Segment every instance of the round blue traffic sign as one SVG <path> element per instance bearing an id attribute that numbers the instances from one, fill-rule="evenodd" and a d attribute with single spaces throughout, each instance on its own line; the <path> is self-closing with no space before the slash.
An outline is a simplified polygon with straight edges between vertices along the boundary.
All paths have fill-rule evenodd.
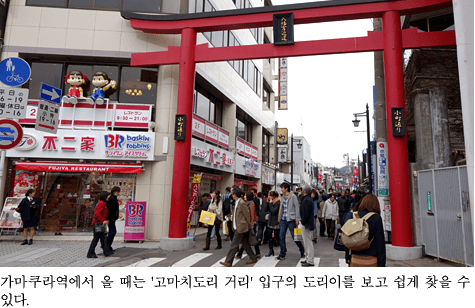
<path id="1" fill-rule="evenodd" d="M 27 82 L 31 75 L 31 69 L 28 63 L 24 60 L 20 58 L 15 57 L 7 58 L 0 62 L 0 81 L 5 84 L 9 86 L 20 86 Z"/>

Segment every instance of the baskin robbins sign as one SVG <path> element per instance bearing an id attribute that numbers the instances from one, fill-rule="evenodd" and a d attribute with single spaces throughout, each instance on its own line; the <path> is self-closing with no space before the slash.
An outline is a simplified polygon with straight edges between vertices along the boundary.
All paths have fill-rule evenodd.
<path id="1" fill-rule="evenodd" d="M 35 130 L 31 128 L 24 128 L 25 136 L 20 143 L 14 148 L 7 151 L 6 156 L 11 157 L 39 158 L 72 159 L 119 160 L 154 160 L 154 148 L 155 134 L 152 132 L 124 132 L 118 131 L 108 132 L 77 130 L 58 130 L 57 134 L 51 134 Z"/>

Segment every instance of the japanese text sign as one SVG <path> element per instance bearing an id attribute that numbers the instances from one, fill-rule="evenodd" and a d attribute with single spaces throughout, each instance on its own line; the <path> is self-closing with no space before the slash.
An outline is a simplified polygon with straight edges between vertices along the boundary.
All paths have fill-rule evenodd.
<path id="1" fill-rule="evenodd" d="M 277 128 L 277 144 L 280 145 L 286 145 L 288 142 L 288 129 L 286 128 Z"/>
<path id="2" fill-rule="evenodd" d="M 293 13 L 286 13 L 282 14 L 274 14 L 273 17 L 274 42 L 274 46 L 285 45 L 290 45 L 294 44 L 294 20 Z"/>
<path id="3" fill-rule="evenodd" d="M 392 125 L 392 129 L 393 137 L 404 137 L 405 135 L 405 127 L 404 112 L 404 108 L 398 108 L 400 107 L 396 108 L 391 108 Z"/>
<path id="4" fill-rule="evenodd" d="M 44 101 L 40 101 L 38 105 L 38 109 L 35 127 L 36 130 L 42 131 L 54 134 L 56 134 L 59 120 L 59 113 L 60 107 L 56 104 Z"/>
<path id="5" fill-rule="evenodd" d="M 26 117 L 27 106 L 28 100 L 28 96 L 29 90 L 20 88 L 0 88 L 0 117 L 5 118 L 18 119 L 22 119 Z"/>
<path id="6" fill-rule="evenodd" d="M 189 207 L 187 215 L 187 231 L 189 230 L 191 226 L 191 222 L 193 214 L 194 209 L 197 202 L 200 187 L 202 174 L 194 174 L 194 176 L 191 187 L 191 194 Z"/>
<path id="7" fill-rule="evenodd" d="M 186 129 L 186 115 L 178 115 L 177 113 L 176 117 L 175 126 L 175 133 L 174 140 L 180 141 L 184 141 L 185 139 L 186 133 L 185 135 Z"/>

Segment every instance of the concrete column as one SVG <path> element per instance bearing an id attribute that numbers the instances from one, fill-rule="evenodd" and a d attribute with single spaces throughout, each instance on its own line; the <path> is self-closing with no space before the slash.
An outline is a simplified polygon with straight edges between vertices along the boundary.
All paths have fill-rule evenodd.
<path id="1" fill-rule="evenodd" d="M 262 125 L 258 124 L 253 124 L 252 139 L 252 144 L 258 148 L 258 159 L 256 159 L 260 162 L 261 168 L 261 174 L 262 172 L 262 152 L 263 136 L 263 132 Z M 258 191 L 261 191 L 262 176 L 257 179 L 254 179 L 255 183 L 256 181 Z"/>
<path id="2" fill-rule="evenodd" d="M 470 198 L 470 204 L 474 206 L 474 126 L 474 69 L 474 20 L 473 16 L 474 8 L 474 1 L 453 0 L 453 7 L 456 33 L 457 51 L 462 109 L 464 132 L 465 149 L 466 153 Z M 472 210 L 472 229 L 474 225 L 474 215 L 475 211 Z"/>
<path id="3" fill-rule="evenodd" d="M 236 138 L 235 131 L 236 106 L 233 102 L 223 102 L 222 121 L 223 128 L 229 132 L 229 137 L 230 149 L 236 156 L 235 145 Z M 223 176 L 223 180 L 221 184 L 221 188 L 220 190 L 223 195 L 226 187 L 231 187 L 234 183 L 234 173 L 225 173 Z M 236 168 L 234 165 L 234 172 Z"/>
<path id="4" fill-rule="evenodd" d="M 429 99 L 429 90 L 417 90 L 414 94 L 414 118 L 416 134 L 416 162 L 425 166 L 423 169 L 429 169 L 434 168 L 434 151 L 432 139 L 432 126 L 430 116 L 431 113 Z"/>
<path id="5" fill-rule="evenodd" d="M 168 236 L 168 232 L 170 212 L 171 192 L 173 174 L 174 148 L 174 116 L 177 112 L 178 80 L 178 65 L 159 66 L 158 74 L 157 101 L 155 111 L 155 155 L 162 161 L 150 162 L 145 163 L 145 170 L 137 176 L 136 185 L 136 200 L 141 201 L 147 201 L 146 236 L 147 240 L 160 240 L 160 238 Z M 163 147 L 165 141 L 168 136 L 168 153 L 162 153 Z"/>
<path id="6" fill-rule="evenodd" d="M 429 94 L 430 110 L 432 129 L 432 135 L 434 154 L 434 160 L 435 168 L 439 168 L 452 166 L 452 155 L 450 143 L 450 138 L 447 103 L 447 96 L 445 88 L 439 87 L 430 89 Z"/>

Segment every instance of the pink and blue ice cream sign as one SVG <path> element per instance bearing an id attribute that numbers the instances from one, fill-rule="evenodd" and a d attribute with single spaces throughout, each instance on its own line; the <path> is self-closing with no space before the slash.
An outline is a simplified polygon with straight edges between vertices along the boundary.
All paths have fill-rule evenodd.
<path id="1" fill-rule="evenodd" d="M 140 202 L 128 201 L 126 204 L 125 222 L 124 235 L 124 241 L 144 241 L 145 237 L 146 208 L 146 202 Z"/>

